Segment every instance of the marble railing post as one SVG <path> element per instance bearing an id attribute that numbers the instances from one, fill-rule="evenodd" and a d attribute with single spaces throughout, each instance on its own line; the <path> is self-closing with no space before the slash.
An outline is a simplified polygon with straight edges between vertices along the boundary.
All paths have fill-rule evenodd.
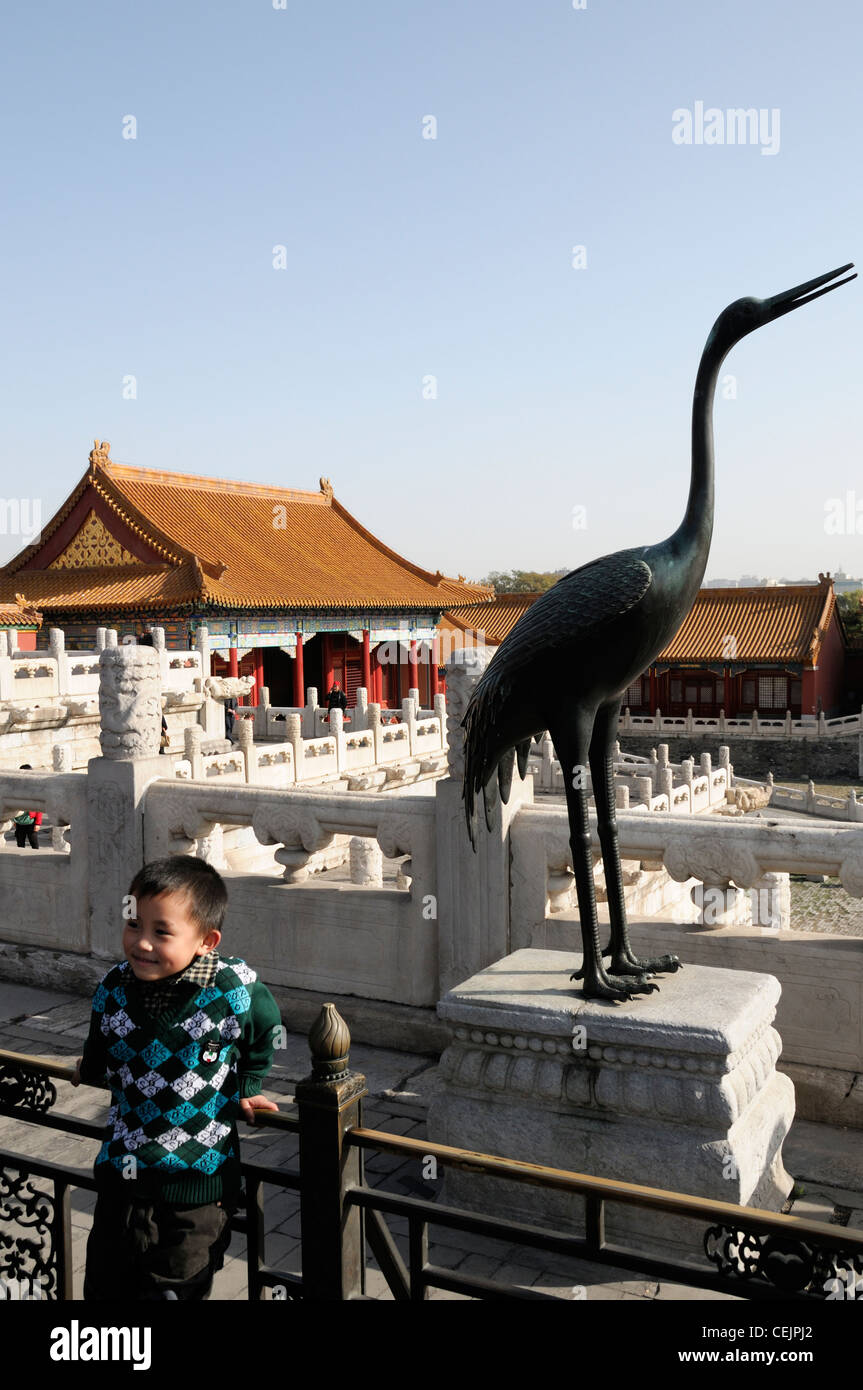
<path id="1" fill-rule="evenodd" d="M 51 657 L 55 660 L 57 671 L 57 686 L 58 696 L 61 697 L 69 692 L 69 663 L 65 648 L 65 634 L 63 629 L 52 626 L 49 630 L 49 649 Z"/>
<path id="2" fill-rule="evenodd" d="M 254 716 L 253 723 L 254 733 L 257 739 L 261 740 L 267 735 L 268 725 L 267 713 L 270 703 L 270 696 L 269 687 L 261 685 L 258 695 L 258 704 L 254 708 Z"/>
<path id="3" fill-rule="evenodd" d="M 314 738 L 318 736 L 316 724 L 316 715 L 318 703 L 318 689 L 313 687 L 308 687 L 306 691 L 306 703 L 302 718 L 302 730 L 304 738 Z"/>
<path id="4" fill-rule="evenodd" d="M 450 776 L 436 783 L 437 896 L 436 903 L 441 993 L 510 951 L 510 828 L 521 807 L 533 801 L 533 778 L 522 780 L 514 769 L 510 801 L 505 807 L 499 801 L 492 814 L 492 832 L 486 831 L 481 795 L 477 809 L 477 847 L 474 853 L 466 828 L 462 787 L 464 771 L 464 731 L 461 724 L 471 693 L 493 654 L 489 648 L 456 649 L 446 666 L 448 754 Z"/>
<path id="5" fill-rule="evenodd" d="M 376 764 L 380 762 L 382 742 L 381 707 L 378 702 L 371 702 L 368 707 L 368 728 L 371 732 L 373 737 L 374 759 Z"/>
<path id="6" fill-rule="evenodd" d="M 447 722 L 446 695 L 439 693 L 434 696 L 433 703 L 434 712 L 440 723 L 441 749 L 445 751 L 447 747 Z M 860 740 L 863 741 L 863 735 Z"/>
<path id="7" fill-rule="evenodd" d="M 651 799 L 654 794 L 654 779 L 650 776 L 638 776 L 634 778 L 636 789 L 638 802 L 646 804 L 649 808 Z M 622 809 L 628 809 L 628 799 L 626 805 Z"/>
<path id="8" fill-rule="evenodd" d="M 656 795 L 666 795 L 668 801 L 668 810 L 671 811 L 673 806 L 673 770 L 669 764 L 658 766 L 656 781 Z"/>
<path id="9" fill-rule="evenodd" d="M 408 750 L 412 755 L 415 750 L 417 715 L 417 700 L 411 695 L 401 701 L 401 720 L 407 725 L 408 733 Z"/>
<path id="10" fill-rule="evenodd" d="M 235 718 L 236 735 L 236 743 L 237 749 L 243 756 L 244 763 L 245 779 L 247 783 L 257 782 L 257 772 L 253 733 L 253 720 L 244 716 Z"/>
<path id="11" fill-rule="evenodd" d="M 368 727 L 368 692 L 366 688 L 362 687 L 358 687 L 356 693 L 356 703 L 353 716 L 354 720 L 354 728 L 360 730 L 365 731 Z"/>
<path id="12" fill-rule="evenodd" d="M 541 766 L 540 785 L 543 790 L 552 791 L 554 783 L 553 769 L 554 757 L 554 749 L 551 737 L 547 732 L 543 737 L 540 745 L 541 757 Z"/>
<path id="13" fill-rule="evenodd" d="M 191 765 L 191 779 L 196 780 L 201 780 L 204 774 L 202 749 L 203 733 L 201 726 L 196 724 L 184 727 L 184 757 Z"/>
<path id="14" fill-rule="evenodd" d="M 303 725 L 303 716 L 299 714 L 290 714 L 286 717 L 285 726 L 286 741 L 291 744 L 293 753 L 294 775 L 296 783 L 302 782 L 305 774 L 304 761 L 304 747 L 302 731 Z"/>
<path id="15" fill-rule="evenodd" d="M 344 714 L 342 710 L 336 708 L 329 711 L 329 735 L 333 738 L 336 752 L 336 764 L 339 772 L 343 771 L 345 764 L 345 753 Z"/>
<path id="16" fill-rule="evenodd" d="M 148 784 L 167 775 L 171 762 L 158 754 L 161 725 L 161 685 L 158 654 L 154 648 L 111 643 L 106 632 L 99 663 L 100 684 L 99 695 L 102 756 L 89 760 L 87 780 L 87 846 L 91 951 L 95 956 L 116 959 L 121 944 L 124 900 L 134 875 L 144 862 L 144 828 L 143 801 Z"/>

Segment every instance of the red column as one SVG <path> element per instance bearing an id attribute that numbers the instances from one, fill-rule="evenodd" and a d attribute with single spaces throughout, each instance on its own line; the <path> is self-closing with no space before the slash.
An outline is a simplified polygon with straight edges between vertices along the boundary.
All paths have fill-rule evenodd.
<path id="1" fill-rule="evenodd" d="M 417 644 L 417 640 L 413 638 L 410 642 L 408 676 L 409 674 L 409 688 L 418 688 L 419 684 L 418 677 Z"/>
<path id="2" fill-rule="evenodd" d="M 439 662 L 439 640 L 436 636 L 432 641 L 430 656 L 430 703 L 433 707 L 434 698 L 439 692 L 439 676 L 438 672 Z"/>
<path id="3" fill-rule="evenodd" d="M 377 647 L 374 655 L 373 678 L 374 692 L 370 699 L 378 704 L 382 704 L 383 694 L 383 673 L 379 653 L 380 649 Z"/>
<path id="4" fill-rule="evenodd" d="M 320 693 L 324 698 L 333 685 L 335 678 L 335 671 L 333 663 L 332 648 L 332 640 L 329 634 L 325 634 L 323 638 L 323 658 L 322 662 L 324 681 L 324 689 Z"/>
<path id="5" fill-rule="evenodd" d="M 725 717 L 732 717 L 735 712 L 732 708 L 732 682 L 730 666 L 726 664 L 724 668 L 724 699 Z"/>
<path id="6" fill-rule="evenodd" d="M 367 691 L 369 701 L 372 702 L 375 698 L 372 692 L 371 683 L 370 642 L 370 634 L 368 629 L 364 629 L 362 633 L 362 682 Z"/>
<path id="7" fill-rule="evenodd" d="M 649 697 L 650 713 L 655 714 L 657 706 L 657 678 L 655 668 L 651 667 L 649 671 Z"/>
<path id="8" fill-rule="evenodd" d="M 255 678 L 255 685 L 252 690 L 251 695 L 251 702 L 254 707 L 260 705 L 260 693 L 264 683 L 264 674 L 263 649 L 259 647 L 253 648 L 253 655 Z"/>
<path id="9" fill-rule="evenodd" d="M 305 705 L 303 654 L 303 640 L 301 632 L 296 632 L 296 651 L 294 671 L 294 706 L 302 709 Z"/>
<path id="10" fill-rule="evenodd" d="M 229 676 L 233 677 L 237 677 L 239 673 L 238 666 L 238 652 L 235 646 L 229 647 Z"/>

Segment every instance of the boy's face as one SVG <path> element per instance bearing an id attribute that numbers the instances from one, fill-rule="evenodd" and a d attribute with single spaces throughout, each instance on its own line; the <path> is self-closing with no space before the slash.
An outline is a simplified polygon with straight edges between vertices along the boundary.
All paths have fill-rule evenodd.
<path id="1" fill-rule="evenodd" d="M 137 915 L 125 923 L 123 935 L 123 950 L 137 979 L 147 982 L 155 982 L 183 971 L 195 958 L 211 952 L 220 942 L 221 932 L 213 930 L 202 937 L 200 926 L 190 914 L 190 898 L 182 892 L 164 892 L 158 895 L 139 898 L 136 903 Z"/>

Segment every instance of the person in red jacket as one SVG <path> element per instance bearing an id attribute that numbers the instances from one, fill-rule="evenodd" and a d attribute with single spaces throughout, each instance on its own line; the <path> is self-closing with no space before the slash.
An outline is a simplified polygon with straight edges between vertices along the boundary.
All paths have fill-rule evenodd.
<path id="1" fill-rule="evenodd" d="M 22 811 L 14 817 L 16 841 L 17 847 L 25 847 L 25 841 L 29 841 L 30 846 L 35 849 L 39 848 L 38 837 L 37 833 L 42 821 L 42 813 L 38 811 Z M 30 764 L 20 765 L 19 770 L 32 770 Z"/>

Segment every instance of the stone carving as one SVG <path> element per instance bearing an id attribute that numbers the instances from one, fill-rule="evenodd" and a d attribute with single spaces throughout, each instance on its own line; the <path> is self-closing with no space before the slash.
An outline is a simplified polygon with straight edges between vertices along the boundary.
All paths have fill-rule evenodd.
<path id="1" fill-rule="evenodd" d="M 731 881 L 740 887 L 751 887 L 764 873 L 752 851 L 744 845 L 732 845 L 718 842 L 714 832 L 708 829 L 702 833 L 672 839 L 664 853 L 664 865 L 671 877 L 681 883 L 692 877 L 698 878 L 706 884 L 727 887 Z"/>
<path id="2" fill-rule="evenodd" d="M 745 786 L 737 784 L 733 787 L 726 789 L 726 806 L 719 808 L 718 814 L 734 815 L 743 814 L 767 807 L 770 803 L 772 792 L 772 787 L 766 786 Z"/>
<path id="3" fill-rule="evenodd" d="M 380 848 L 376 842 L 369 838 L 354 836 L 350 842 L 350 876 L 352 884 L 379 887 L 382 883 L 382 856 Z"/>
<path id="4" fill-rule="evenodd" d="M 204 682 L 204 692 L 212 698 L 217 699 L 242 698 L 248 695 L 255 682 L 254 676 L 222 677 L 208 676 Z"/>
<path id="5" fill-rule="evenodd" d="M 412 852 L 412 841 L 415 822 L 410 816 L 394 814 L 383 815 L 378 823 L 377 841 L 384 856 L 391 860 Z"/>
<path id="6" fill-rule="evenodd" d="M 109 441 L 101 441 L 95 438 L 94 446 L 89 455 L 89 462 L 92 468 L 98 465 L 105 466 L 111 462 L 109 455 L 110 445 Z"/>
<path id="7" fill-rule="evenodd" d="M 446 665 L 447 699 L 447 721 L 449 773 L 453 779 L 462 779 L 464 772 L 464 732 L 462 724 L 473 690 L 494 653 L 487 648 L 456 649 Z"/>
<path id="8" fill-rule="evenodd" d="M 100 678 L 99 701 L 101 723 L 100 742 L 103 757 L 123 761 L 158 755 L 161 727 L 161 677 L 156 653 L 152 648 L 124 645 L 104 648 L 100 656 Z"/>
<path id="9" fill-rule="evenodd" d="M 284 879 L 289 882 L 301 882 L 309 876 L 309 862 L 313 854 L 328 847 L 333 842 L 334 833 L 323 828 L 311 809 L 271 803 L 255 809 L 252 819 L 252 829 L 258 841 L 264 845 L 279 844 L 284 847 L 275 851 L 274 859 L 285 866 Z"/>

